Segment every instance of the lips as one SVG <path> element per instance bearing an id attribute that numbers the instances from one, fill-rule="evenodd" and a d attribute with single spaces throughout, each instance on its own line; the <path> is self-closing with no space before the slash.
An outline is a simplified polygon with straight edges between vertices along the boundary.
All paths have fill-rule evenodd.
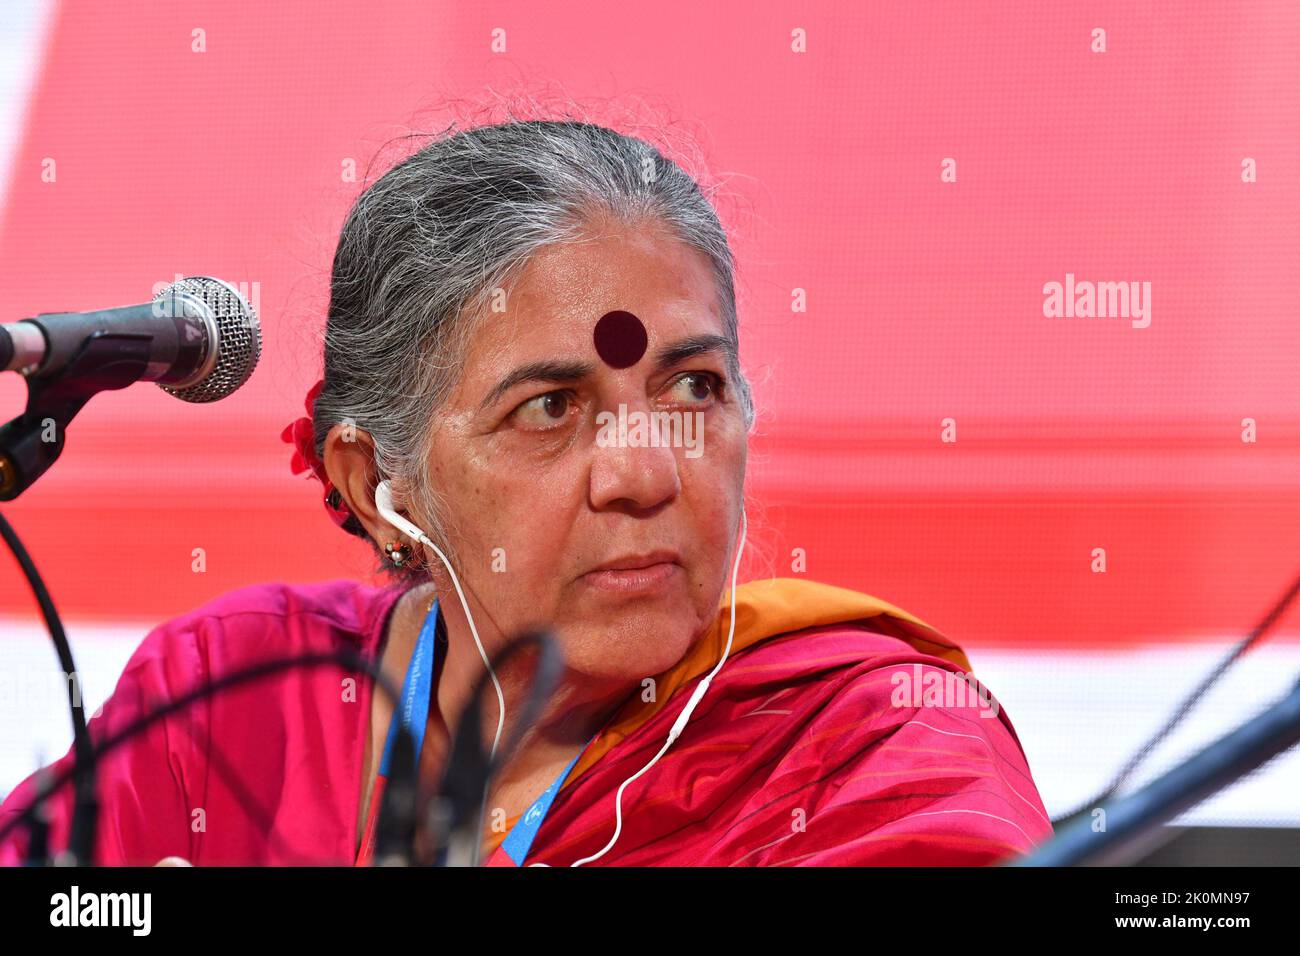
<path id="1" fill-rule="evenodd" d="M 631 570 L 647 568 L 664 563 L 678 564 L 681 558 L 676 552 L 668 550 L 658 550 L 638 555 L 630 555 L 613 559 L 595 567 L 590 572 Z"/>
<path id="2" fill-rule="evenodd" d="M 661 550 L 642 554 L 627 555 L 607 561 L 583 575 L 582 580 L 590 586 L 602 591 L 623 595 L 635 594 L 645 595 L 664 591 L 680 582 L 685 571 L 679 563 L 680 556 L 674 551 Z"/>

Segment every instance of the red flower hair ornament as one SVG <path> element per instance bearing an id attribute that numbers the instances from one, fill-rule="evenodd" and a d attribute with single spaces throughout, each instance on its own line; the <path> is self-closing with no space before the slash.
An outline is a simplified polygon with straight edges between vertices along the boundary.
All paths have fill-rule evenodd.
<path id="1" fill-rule="evenodd" d="M 294 475 L 309 473 L 322 483 L 324 506 L 331 520 L 341 528 L 352 514 L 328 477 L 323 463 L 315 452 L 312 418 L 315 402 L 324 384 L 323 378 L 308 391 L 305 402 L 307 416 L 298 418 L 287 426 L 281 433 L 281 439 L 294 447 L 290 468 Z"/>

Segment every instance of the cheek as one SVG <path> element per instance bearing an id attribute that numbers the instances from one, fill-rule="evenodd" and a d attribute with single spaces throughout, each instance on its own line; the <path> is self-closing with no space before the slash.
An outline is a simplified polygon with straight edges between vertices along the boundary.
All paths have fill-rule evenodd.
<path id="1" fill-rule="evenodd" d="M 709 605 L 719 596 L 721 587 L 729 586 L 734 550 L 738 540 L 746 458 L 744 442 L 717 441 L 710 452 L 687 464 L 683 480 L 683 492 L 687 497 L 692 524 L 692 586 L 700 601 Z"/>
<path id="2" fill-rule="evenodd" d="M 747 444 L 744 432 L 725 424 L 715 429 L 706 441 L 703 454 L 694 459 L 679 459 L 683 492 L 699 503 L 698 511 L 707 511 L 714 524 L 724 527 L 738 520 L 742 503 L 747 459 Z"/>
<path id="3" fill-rule="evenodd" d="M 582 499 L 573 492 L 575 479 L 552 468 L 543 472 L 503 468 L 500 463 L 470 461 L 467 468 L 436 470 L 448 479 L 440 486 L 448 489 L 446 506 L 452 511 L 452 525 L 458 536 L 467 574 L 486 575 L 494 585 L 506 585 L 506 593 L 523 595 L 522 601 L 535 605 L 546 603 L 545 588 L 565 566 L 564 559 L 574 521 L 574 503 Z"/>
<path id="4" fill-rule="evenodd" d="M 457 571 L 463 574 L 469 572 L 485 561 L 499 532 L 494 523 L 496 510 L 492 506 L 493 500 L 500 501 L 497 490 L 483 480 L 480 469 L 472 466 L 435 463 L 431 469 L 436 498 L 443 512 L 448 536 L 453 539 L 450 543 L 466 567 Z"/>

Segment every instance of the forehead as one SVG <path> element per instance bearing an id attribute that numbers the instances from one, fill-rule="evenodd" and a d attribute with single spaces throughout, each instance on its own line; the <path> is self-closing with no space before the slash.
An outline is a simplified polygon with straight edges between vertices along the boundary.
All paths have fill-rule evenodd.
<path id="1" fill-rule="evenodd" d="M 612 310 L 624 310 L 638 317 L 647 329 L 650 351 L 660 344 L 693 334 L 723 331 L 714 276 L 707 255 L 659 229 L 610 226 L 581 240 L 548 246 L 532 256 L 506 294 L 504 312 L 486 311 L 478 322 L 466 353 L 465 385 L 521 362 L 556 358 L 597 359 L 592 333 L 598 320 Z"/>

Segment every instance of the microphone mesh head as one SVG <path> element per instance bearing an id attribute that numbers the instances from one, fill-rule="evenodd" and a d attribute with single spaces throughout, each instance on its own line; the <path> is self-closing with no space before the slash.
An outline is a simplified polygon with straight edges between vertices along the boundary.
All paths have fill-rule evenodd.
<path id="1" fill-rule="evenodd" d="M 256 312 L 235 288 L 224 281 L 210 277 L 198 276 L 181 279 L 160 292 L 156 301 L 172 296 L 185 301 L 212 317 L 217 331 L 216 362 L 210 373 L 197 383 L 180 388 L 159 383 L 159 388 L 184 401 L 198 403 L 215 401 L 227 396 L 244 384 L 251 375 L 259 360 L 261 348 L 261 332 Z"/>

